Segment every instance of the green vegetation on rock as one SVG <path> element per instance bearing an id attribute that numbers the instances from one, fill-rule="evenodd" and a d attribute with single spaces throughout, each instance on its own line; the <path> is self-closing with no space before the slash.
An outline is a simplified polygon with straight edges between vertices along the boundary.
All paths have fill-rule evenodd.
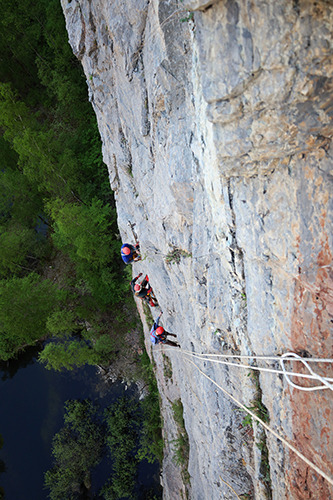
<path id="1" fill-rule="evenodd" d="M 183 414 L 183 405 L 181 399 L 177 399 L 172 403 L 172 407 L 174 419 L 177 425 L 178 431 L 178 435 L 176 439 L 172 442 L 174 445 L 174 459 L 176 464 L 181 468 L 181 472 L 184 483 L 187 484 L 190 482 L 190 476 L 188 472 L 189 450 L 189 440 L 185 425 Z"/>

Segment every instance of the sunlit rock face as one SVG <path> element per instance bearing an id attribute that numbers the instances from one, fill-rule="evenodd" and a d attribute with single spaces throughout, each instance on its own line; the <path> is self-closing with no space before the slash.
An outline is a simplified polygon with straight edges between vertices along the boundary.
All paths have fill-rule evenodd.
<path id="1" fill-rule="evenodd" d="M 148 273 L 163 313 L 162 322 L 166 329 L 177 334 L 183 350 L 199 353 L 277 355 L 290 351 L 313 357 L 332 357 L 333 285 L 332 258 L 332 86 L 332 40 L 333 10 L 331 1 L 250 0 L 169 0 L 79 0 L 62 0 L 71 47 L 82 63 L 86 75 L 90 99 L 96 113 L 103 144 L 103 153 L 116 199 L 119 228 L 123 241 L 134 241 L 127 220 L 135 222 L 144 260 L 134 265 L 134 272 Z M 165 499 L 186 498 L 179 470 L 172 459 L 176 429 L 170 402 L 181 396 L 190 447 L 188 470 L 191 478 L 188 488 L 190 499 L 235 499 L 235 493 L 250 495 L 244 498 L 303 499 L 331 499 L 332 489 L 327 482 L 267 431 L 265 435 L 256 424 L 244 425 L 245 413 L 238 410 L 235 401 L 203 375 L 209 376 L 236 399 L 250 408 L 258 400 L 267 407 L 271 426 L 328 475 L 333 476 L 332 391 L 302 392 L 289 386 L 282 376 L 261 372 L 257 380 L 247 369 L 202 361 L 176 351 L 155 347 L 154 351 L 164 416 L 165 456 L 162 475 Z M 172 361 L 172 380 L 165 376 L 163 351 Z M 321 374 L 333 377 L 326 364 L 317 368 Z M 302 371 L 298 364 L 287 366 Z M 267 446 L 269 459 L 262 451 Z"/>

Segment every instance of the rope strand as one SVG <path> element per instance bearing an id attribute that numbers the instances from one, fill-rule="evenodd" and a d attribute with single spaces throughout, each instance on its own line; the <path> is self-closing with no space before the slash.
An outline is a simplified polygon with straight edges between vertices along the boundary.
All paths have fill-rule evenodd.
<path id="1" fill-rule="evenodd" d="M 194 352 L 185 350 L 182 350 L 182 352 L 187 353 L 195 354 L 198 356 L 209 356 L 213 357 L 232 358 L 246 359 L 267 360 L 280 361 L 282 356 L 270 356 L 252 355 L 248 355 L 218 354 L 212 353 L 207 354 Z M 310 362 L 333 363 L 333 359 L 329 358 L 311 358 L 304 357 L 300 358 Z M 290 353 L 290 359 L 285 359 L 291 361 L 298 361 L 293 356 L 294 353 Z"/>
<path id="2" fill-rule="evenodd" d="M 333 485 L 333 478 L 324 472 L 300 452 L 290 443 L 286 439 L 281 436 L 269 426 L 254 413 L 245 406 L 221 386 L 210 377 L 203 372 L 194 362 L 189 359 L 184 358 L 187 362 L 192 364 L 203 376 L 209 380 L 215 385 L 235 403 L 239 407 L 246 412 L 251 415 L 251 417 L 259 423 L 287 447 L 292 451 L 300 458 L 310 467 L 314 470 L 332 485 Z M 180 352 L 177 348 L 176 352 Z"/>
<path id="3" fill-rule="evenodd" d="M 205 354 L 182 350 L 183 354 L 191 356 L 202 361 L 209 361 L 220 364 L 245 368 L 265 372 L 280 374 L 284 375 L 288 384 L 297 389 L 305 391 L 314 391 L 328 389 L 333 390 L 333 385 L 330 383 L 333 382 L 333 378 L 328 377 L 324 377 L 314 372 L 308 364 L 310 362 L 333 363 L 333 359 L 323 358 L 304 358 L 292 352 L 286 353 L 278 357 L 247 355 L 234 355 L 212 354 Z M 269 361 L 270 360 L 279 361 L 283 371 L 280 370 L 261 367 L 251 365 L 211 359 L 211 357 L 231 358 L 261 360 Z M 310 373 L 308 374 L 287 371 L 284 364 L 285 361 L 297 361 L 303 363 Z M 290 376 L 319 381 L 322 385 L 310 387 L 305 387 L 295 383 L 290 380 Z"/>
<path id="4" fill-rule="evenodd" d="M 193 353 L 183 351 L 185 355 L 192 355 L 193 357 L 202 361 L 210 361 L 219 364 L 244 368 L 260 371 L 272 373 L 280 374 L 284 375 L 288 383 L 289 383 L 294 387 L 301 390 L 313 391 L 316 390 L 329 389 L 333 390 L 333 386 L 329 382 L 333 382 L 333 378 L 323 377 L 317 374 L 304 362 L 304 363 L 312 375 L 295 372 L 290 372 L 285 370 L 284 363 L 285 359 L 281 360 L 281 357 L 280 359 L 282 370 L 278 370 L 250 365 L 212 359 L 205 357 L 200 357 Z M 289 378 L 289 376 L 293 376 L 307 379 L 316 380 L 322 382 L 323 386 L 319 386 L 308 388 L 303 387 L 296 384 L 292 382 Z"/>
<path id="5" fill-rule="evenodd" d="M 304 391 L 312 391 L 319 390 L 327 388 L 333 390 L 333 386 L 329 382 L 333 380 L 331 378 L 323 377 L 313 371 L 307 362 L 303 358 L 298 355 L 290 352 L 283 355 L 280 361 L 281 366 L 285 377 L 288 383 L 295 388 Z M 289 373 L 285 369 L 284 363 L 285 359 L 290 359 L 290 356 L 293 356 L 297 360 L 301 362 L 309 371 L 314 377 L 316 379 L 322 382 L 323 386 L 310 387 L 306 387 L 300 386 L 292 382 L 289 377 Z M 307 378 L 311 378 L 311 375 L 308 375 Z"/>

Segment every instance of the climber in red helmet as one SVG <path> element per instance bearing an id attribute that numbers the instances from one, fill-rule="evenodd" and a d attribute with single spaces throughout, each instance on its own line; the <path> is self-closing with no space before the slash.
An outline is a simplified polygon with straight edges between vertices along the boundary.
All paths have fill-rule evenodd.
<path id="1" fill-rule="evenodd" d="M 139 248 L 139 243 L 138 243 L 134 246 L 128 243 L 126 243 L 122 245 L 121 250 L 121 255 L 122 259 L 125 263 L 126 264 L 132 263 L 132 262 L 141 260 L 141 257 Z"/>
<path id="2" fill-rule="evenodd" d="M 150 285 L 148 276 L 147 274 L 140 284 L 136 281 L 142 276 L 142 272 L 139 275 L 132 279 L 130 283 L 132 291 L 138 297 L 146 301 L 150 306 L 154 307 L 158 305 L 157 299 L 155 297 L 153 293 L 152 287 Z"/>
<path id="3" fill-rule="evenodd" d="M 150 334 L 151 341 L 154 345 L 162 343 L 163 344 L 172 346 L 176 347 L 180 347 L 180 345 L 175 342 L 171 341 L 167 339 L 167 336 L 177 337 L 176 335 L 166 331 L 165 330 L 162 326 L 159 326 L 159 321 L 162 314 L 162 312 L 161 312 L 154 322 L 154 323 L 151 329 Z"/>

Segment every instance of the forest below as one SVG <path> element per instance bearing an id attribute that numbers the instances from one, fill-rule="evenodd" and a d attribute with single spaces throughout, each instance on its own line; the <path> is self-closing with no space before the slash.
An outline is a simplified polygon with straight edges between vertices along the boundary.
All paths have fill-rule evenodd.
<path id="1" fill-rule="evenodd" d="M 103 363 L 113 350 L 112 339 L 103 329 L 101 321 L 102 313 L 115 306 L 127 292 L 120 257 L 120 242 L 117 238 L 116 215 L 106 167 L 102 162 L 101 143 L 94 114 L 87 97 L 86 83 L 78 61 L 74 57 L 68 44 L 61 7 L 57 1 L 41 0 L 35 3 L 27 1 L 19 3 L 2 1 L 0 113 L 2 163 L 0 181 L 1 196 L 0 255 L 0 359 L 8 360 L 24 347 L 44 338 L 51 338 L 39 357 L 48 366 L 57 369 L 85 363 Z"/>
<path id="2" fill-rule="evenodd" d="M 95 116 L 87 96 L 87 85 L 80 64 L 75 58 L 68 43 L 64 19 L 59 0 L 23 0 L 19 2 L 0 0 L 2 14 L 0 36 L 0 131 L 1 153 L 0 184 L 0 362 L 5 363 L 16 357 L 26 347 L 42 342 L 39 360 L 49 369 L 61 370 L 79 367 L 85 364 L 108 366 L 122 347 L 122 336 L 132 327 L 135 308 L 129 287 L 130 269 L 125 269 L 120 257 L 121 242 L 117 229 L 115 208 L 106 167 L 102 160 L 101 143 Z M 130 411 L 119 402 L 115 409 L 110 409 L 103 430 L 107 441 L 112 441 L 111 433 L 106 430 L 115 413 L 120 421 L 132 423 L 133 419 L 142 423 L 143 433 L 136 428 L 134 441 L 120 463 L 120 470 L 131 470 L 129 482 L 120 482 L 119 491 L 110 485 L 103 498 L 121 498 L 121 486 L 129 494 L 135 473 L 128 465 L 128 458 L 140 440 L 139 458 L 161 459 L 161 444 L 157 389 L 148 357 L 144 351 L 139 373 L 148 380 L 150 395 L 140 407 Z M 63 435 L 69 437 L 68 429 L 55 439 L 53 453 L 56 459 L 56 469 L 46 474 L 46 486 L 51 489 L 50 498 L 78 498 L 87 475 L 60 481 L 67 477 L 60 465 L 63 461 L 64 449 L 57 455 Z M 83 427 L 82 404 L 87 406 L 85 412 L 93 417 L 94 411 L 86 401 L 67 405 L 67 421 Z M 98 456 L 104 445 L 100 438 L 101 429 L 92 425 L 99 445 Z M 90 455 L 90 463 L 79 467 L 88 473 L 98 458 Z M 71 435 L 80 449 L 80 431 L 75 430 Z M 92 445 L 91 440 L 82 439 L 89 454 Z M 83 429 L 83 437 L 91 431 Z M 125 433 L 123 426 L 118 434 Z"/>

